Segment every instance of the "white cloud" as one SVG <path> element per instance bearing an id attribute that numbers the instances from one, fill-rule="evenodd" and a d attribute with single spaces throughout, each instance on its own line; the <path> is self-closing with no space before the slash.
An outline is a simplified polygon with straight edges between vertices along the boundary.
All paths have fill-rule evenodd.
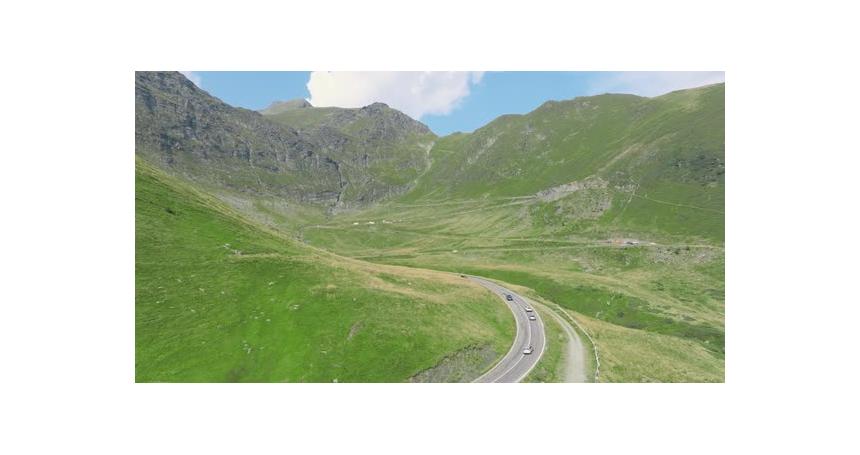
<path id="1" fill-rule="evenodd" d="M 198 87 L 201 87 L 202 79 L 200 75 L 195 72 L 191 71 L 180 71 L 181 75 L 182 74 L 191 81 Z"/>
<path id="2" fill-rule="evenodd" d="M 615 93 L 630 93 L 643 96 L 654 96 L 664 94 L 676 90 L 701 86 L 725 81 L 725 72 L 677 72 L 625 72 L 602 74 L 593 81 L 590 86 L 590 92 L 594 94 L 610 92 Z"/>
<path id="3" fill-rule="evenodd" d="M 416 119 L 428 114 L 443 115 L 450 113 L 470 92 L 471 86 L 480 82 L 483 72 L 312 72 L 307 85 L 310 95 L 309 101 L 315 106 L 361 107 L 376 102 L 382 102 Z"/>

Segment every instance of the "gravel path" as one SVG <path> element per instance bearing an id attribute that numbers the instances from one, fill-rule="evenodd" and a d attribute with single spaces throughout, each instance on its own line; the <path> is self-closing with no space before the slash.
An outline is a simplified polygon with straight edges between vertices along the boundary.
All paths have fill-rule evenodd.
<path id="1" fill-rule="evenodd" d="M 586 351 L 578 334 L 568 322 L 549 308 L 544 305 L 538 304 L 532 301 L 532 304 L 542 309 L 544 314 L 548 314 L 559 323 L 567 335 L 568 341 L 565 351 L 564 358 L 564 382 L 573 383 L 582 383 L 587 382 L 586 365 L 585 359 Z"/>

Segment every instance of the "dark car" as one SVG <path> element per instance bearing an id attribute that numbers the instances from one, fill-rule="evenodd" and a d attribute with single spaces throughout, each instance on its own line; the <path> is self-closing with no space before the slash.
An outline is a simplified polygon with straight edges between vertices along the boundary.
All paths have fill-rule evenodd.
<path id="1" fill-rule="evenodd" d="M 508 294 L 506 294 L 506 300 L 509 301 L 513 301 L 513 299 L 512 295 Z"/>

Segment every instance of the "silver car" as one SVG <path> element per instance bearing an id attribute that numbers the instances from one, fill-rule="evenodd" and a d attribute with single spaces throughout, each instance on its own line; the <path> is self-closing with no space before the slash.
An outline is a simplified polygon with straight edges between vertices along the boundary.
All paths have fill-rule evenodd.
<path id="1" fill-rule="evenodd" d="M 529 346 L 523 350 L 523 354 L 525 355 L 529 355 L 533 353 L 534 349 L 532 345 Z"/>

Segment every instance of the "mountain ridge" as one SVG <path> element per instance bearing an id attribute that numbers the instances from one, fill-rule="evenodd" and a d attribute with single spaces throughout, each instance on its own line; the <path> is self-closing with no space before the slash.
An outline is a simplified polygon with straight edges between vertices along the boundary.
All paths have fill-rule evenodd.
<path id="1" fill-rule="evenodd" d="M 399 198 L 398 202 L 407 203 L 511 197 L 532 197 L 553 188 L 597 177 L 606 184 L 606 191 L 592 190 L 572 193 L 569 202 L 599 193 L 600 202 L 590 201 L 595 208 L 596 223 L 634 227 L 672 226 L 671 231 L 679 234 L 706 233 L 709 238 L 722 239 L 724 227 L 721 218 L 708 219 L 706 227 L 683 213 L 666 219 L 666 213 L 644 206 L 649 199 L 682 206 L 697 206 L 716 213 L 724 212 L 725 158 L 724 133 L 724 84 L 713 85 L 673 92 L 652 98 L 623 94 L 606 94 L 545 103 L 528 114 L 500 116 L 474 132 L 446 136 L 439 139 L 430 153 L 432 164 L 410 191 Z M 563 201 L 546 207 L 552 213 L 565 214 Z M 562 216 L 556 222 L 570 225 L 572 220 Z"/>
<path id="2" fill-rule="evenodd" d="M 527 114 L 503 114 L 470 133 L 459 132 L 438 138 L 427 126 L 380 102 L 358 108 L 314 107 L 301 100 L 293 100 L 298 107 L 267 114 L 231 107 L 203 92 L 178 73 L 139 73 L 137 77 L 137 153 L 170 171 L 238 195 L 251 203 L 260 197 L 320 207 L 332 213 L 347 210 L 360 210 L 390 201 L 409 203 L 424 200 L 532 196 L 594 177 L 605 183 L 607 192 L 596 206 L 622 224 L 632 219 L 631 226 L 666 224 L 643 211 L 613 210 L 650 199 L 678 205 L 701 206 L 718 214 L 724 210 L 724 83 L 676 91 L 654 97 L 610 93 L 563 100 L 549 100 Z M 172 81 L 156 91 L 171 107 L 152 116 L 151 78 Z M 715 238 L 723 237 L 716 219 L 707 230 Z M 590 191 L 565 193 L 575 199 Z"/>
<path id="3" fill-rule="evenodd" d="M 301 98 L 297 98 L 295 99 L 283 101 L 279 100 L 274 101 L 267 107 L 258 111 L 263 115 L 273 115 L 290 110 L 312 107 L 312 104 L 305 99 Z"/>
<path id="4" fill-rule="evenodd" d="M 181 74 L 174 72 L 137 72 L 135 76 L 136 110 L 136 154 L 168 171 L 207 186 L 248 197 L 271 197 L 330 207 L 348 207 L 372 204 L 405 192 L 427 165 L 427 151 L 436 137 L 426 126 L 380 103 L 357 109 L 304 108 L 287 110 L 274 115 L 263 115 L 258 112 L 230 106 L 197 87 Z M 310 128 L 300 120 L 294 127 L 278 116 L 302 111 L 313 118 L 318 112 L 336 112 L 332 121 Z"/>

